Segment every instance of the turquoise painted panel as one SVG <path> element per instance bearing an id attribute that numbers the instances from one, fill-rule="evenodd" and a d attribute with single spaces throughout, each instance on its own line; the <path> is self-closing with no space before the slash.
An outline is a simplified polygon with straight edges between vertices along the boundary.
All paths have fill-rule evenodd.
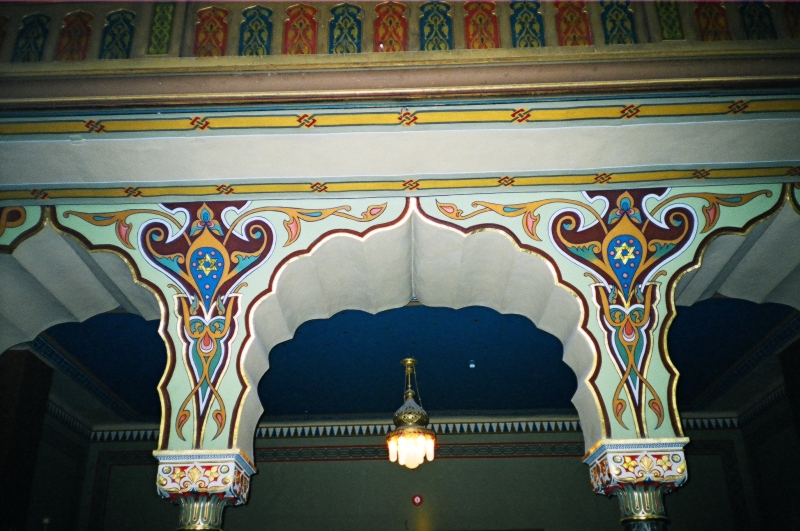
<path id="1" fill-rule="evenodd" d="M 271 43 L 273 32 L 273 28 L 271 17 L 273 13 L 271 9 L 261 6 L 256 6 L 246 9 L 242 12 L 243 18 L 240 29 L 239 56 L 261 56 L 270 55 L 271 51 Z"/>
<path id="2" fill-rule="evenodd" d="M 510 18 L 511 22 L 512 41 L 514 48 L 539 47 L 545 46 L 544 25 L 542 16 L 539 11 L 540 6 L 540 2 L 535 1 L 510 2 L 511 14 Z"/>
<path id="3" fill-rule="evenodd" d="M 421 16 L 420 21 L 420 50 L 425 51 L 450 50 L 453 49 L 453 31 L 452 18 L 450 14 L 451 7 L 446 3 L 442 2 L 429 2 L 420 5 Z"/>
<path id="4" fill-rule="evenodd" d="M 360 17 L 362 10 L 360 7 L 354 4 L 345 3 L 336 6 L 331 9 L 332 18 L 330 22 L 329 33 L 329 54 L 338 54 L 361 53 L 362 27 Z"/>
<path id="5" fill-rule="evenodd" d="M 48 30 L 47 25 L 51 18 L 43 14 L 33 14 L 23 18 L 21 27 L 18 33 L 12 57 L 12 62 L 36 62 L 41 61 L 43 50 L 48 34 Z"/>
<path id="6" fill-rule="evenodd" d="M 601 17 L 606 45 L 625 44 L 633 44 L 637 43 L 634 18 L 630 8 L 630 0 L 601 0 L 600 4 L 602 8 Z"/>
<path id="7" fill-rule="evenodd" d="M 133 40 L 134 30 L 133 22 L 136 17 L 135 13 L 125 10 L 118 10 L 109 14 L 106 19 L 106 25 L 103 31 L 99 59 L 126 59 L 130 57 L 131 48 Z"/>

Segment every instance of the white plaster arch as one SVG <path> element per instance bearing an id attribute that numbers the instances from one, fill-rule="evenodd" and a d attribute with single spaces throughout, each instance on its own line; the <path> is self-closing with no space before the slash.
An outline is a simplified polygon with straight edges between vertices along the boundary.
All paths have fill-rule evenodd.
<path id="1" fill-rule="evenodd" d="M 0 254 L 0 302 L 0 354 L 12 346 L 32 340 L 40 333 L 54 325 L 66 322 L 82 322 L 96 315 L 121 307 L 131 313 L 140 315 L 147 321 L 161 318 L 159 303 L 155 295 L 135 281 L 130 266 L 117 253 L 87 250 L 85 243 L 58 231 L 48 222 L 40 231 L 24 240 L 9 254 Z"/>
<path id="2" fill-rule="evenodd" d="M 276 275 L 272 291 L 254 304 L 249 317 L 252 336 L 240 361 L 241 370 L 251 387 L 244 396 L 238 418 L 239 443 L 245 452 L 251 452 L 252 439 L 245 435 L 253 433 L 263 410 L 256 392 L 257 383 L 269 367 L 268 354 L 274 346 L 291 338 L 298 327 L 305 321 L 330 317 L 341 310 L 355 309 L 373 313 L 406 305 L 414 295 L 424 305 L 457 308 L 477 305 L 489 307 L 501 313 L 512 313 L 526 316 L 539 328 L 556 336 L 564 347 L 564 360 L 577 375 L 578 387 L 572 400 L 578 412 L 588 448 L 605 436 L 603 414 L 588 379 L 595 369 L 596 347 L 582 327 L 585 310 L 578 296 L 559 283 L 555 270 L 547 260 L 518 246 L 510 236 L 498 230 L 484 230 L 468 235 L 425 218 L 411 203 L 412 207 L 399 224 L 375 231 L 363 237 L 340 234 L 331 235 L 310 252 L 286 263 Z"/>
<path id="3" fill-rule="evenodd" d="M 800 245 L 787 245 L 787 242 L 796 242 L 800 229 L 800 216 L 790 202 L 786 200 L 776 213 L 756 223 L 746 234 L 724 234 L 714 239 L 703 252 L 701 265 L 681 277 L 675 288 L 675 304 L 688 307 L 696 302 L 706 299 L 718 293 L 727 297 L 744 299 L 760 304 L 766 302 L 781 303 L 800 310 Z"/>

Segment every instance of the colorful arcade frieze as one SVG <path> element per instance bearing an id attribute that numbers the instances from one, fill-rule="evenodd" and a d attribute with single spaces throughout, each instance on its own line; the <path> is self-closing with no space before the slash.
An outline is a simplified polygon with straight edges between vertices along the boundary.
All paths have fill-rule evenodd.
<path id="1" fill-rule="evenodd" d="M 498 48 L 515 49 L 560 46 L 603 47 L 674 41 L 696 42 L 701 48 L 705 42 L 741 40 L 789 41 L 798 39 L 798 10 L 792 2 L 772 7 L 762 2 L 740 2 L 738 8 L 723 2 L 631 2 L 627 0 L 532 2 L 490 2 L 470 0 L 453 2 L 305 3 L 286 2 L 255 5 L 216 4 L 204 2 L 187 10 L 176 9 L 172 2 L 144 2 L 116 11 L 87 2 L 60 6 L 34 7 L 23 2 L 6 2 L 0 9 L 0 47 L 13 47 L 13 53 L 5 55 L 4 62 L 19 63 L 134 58 L 151 56 L 200 57 L 329 54 L 407 51 L 413 49 L 426 52 Z M 91 34 L 102 34 L 100 49 L 87 50 Z M 239 29 L 239 42 L 228 42 L 229 27 Z M 416 28 L 409 44 L 409 27 Z"/>

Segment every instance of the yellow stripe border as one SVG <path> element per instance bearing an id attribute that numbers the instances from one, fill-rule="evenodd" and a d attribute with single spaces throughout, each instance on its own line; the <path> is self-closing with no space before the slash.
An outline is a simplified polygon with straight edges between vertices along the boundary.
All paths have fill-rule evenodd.
<path id="1" fill-rule="evenodd" d="M 643 118 L 665 118 L 683 116 L 717 116 L 800 111 L 800 99 L 758 100 L 732 99 L 721 102 L 663 104 L 665 103 L 636 103 L 574 108 L 554 108 L 542 109 L 521 107 L 451 110 L 418 110 L 402 108 L 397 112 L 329 113 L 315 114 L 311 111 L 282 115 L 224 115 L 220 114 L 135 118 L 119 118 L 105 119 L 90 114 L 65 120 L 0 122 L 0 136 L 50 134 L 77 134 L 183 132 L 195 131 L 199 134 L 216 130 L 268 129 L 300 129 L 365 126 L 387 126 L 410 127 L 422 125 L 492 124 L 503 123 L 515 124 L 588 120 L 633 120 Z"/>
<path id="2" fill-rule="evenodd" d="M 796 179 L 800 183 L 800 166 L 762 167 L 761 168 L 670 170 L 618 173 L 600 173 L 594 174 L 485 177 L 454 179 L 423 179 L 344 182 L 309 182 L 242 184 L 217 184 L 177 186 L 134 186 L 107 188 L 61 188 L 0 190 L 0 201 L 28 201 L 37 200 L 48 202 L 63 200 L 118 199 L 134 200 L 159 199 L 166 197 L 197 197 L 220 196 L 220 198 L 266 194 L 306 194 L 323 196 L 332 194 L 351 193 L 397 193 L 416 194 L 426 192 L 497 188 L 510 190 L 521 187 L 570 185 L 575 186 L 603 187 L 611 185 L 676 181 L 687 180 L 698 181 L 754 179 L 772 179 L 777 182 Z"/>

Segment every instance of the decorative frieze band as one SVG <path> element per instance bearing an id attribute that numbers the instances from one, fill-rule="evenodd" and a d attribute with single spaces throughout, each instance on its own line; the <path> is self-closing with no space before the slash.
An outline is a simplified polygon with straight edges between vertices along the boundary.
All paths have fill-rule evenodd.
<path id="1" fill-rule="evenodd" d="M 575 419 L 565 420 L 495 422 L 468 422 L 431 424 L 429 428 L 442 435 L 459 434 L 480 434 L 559 432 L 577 432 L 581 431 L 580 423 Z M 316 437 L 387 435 L 394 427 L 390 424 L 363 424 L 359 425 L 293 426 L 262 426 L 257 429 L 256 438 Z"/>
<path id="2" fill-rule="evenodd" d="M 743 362 L 738 365 L 729 373 L 714 387 L 692 406 L 698 408 L 706 408 L 726 392 L 732 388 L 755 369 L 755 367 L 768 358 L 780 352 L 800 336 L 800 315 L 797 315 L 787 324 L 762 344 L 747 355 Z"/>
<path id="3" fill-rule="evenodd" d="M 744 425 L 759 416 L 772 406 L 782 399 L 786 397 L 786 389 L 785 385 L 781 385 L 757 403 L 743 413 L 738 419 L 739 425 Z"/>
<path id="4" fill-rule="evenodd" d="M 144 441 L 157 441 L 160 430 L 154 429 L 147 429 L 145 430 L 111 430 L 91 431 L 90 441 L 94 442 L 121 442 Z"/>
<path id="5" fill-rule="evenodd" d="M 116 399 L 106 390 L 102 384 L 96 381 L 52 345 L 40 335 L 25 346 L 54 367 L 70 377 L 83 388 L 91 393 L 101 403 L 123 419 L 127 421 L 136 421 L 136 415 L 127 407 Z"/>
<path id="6" fill-rule="evenodd" d="M 52 402 L 47 401 L 47 413 L 66 426 L 78 434 L 91 440 L 94 434 L 91 430 L 77 419 Z"/>
<path id="7" fill-rule="evenodd" d="M 582 431 L 579 420 L 570 419 L 533 420 L 520 420 L 493 422 L 460 422 L 431 424 L 430 428 L 440 435 L 539 433 L 566 432 L 573 433 Z M 390 424 L 365 423 L 359 424 L 331 424 L 310 426 L 299 423 L 292 425 L 261 425 L 256 429 L 255 439 L 384 436 L 394 427 Z M 141 429 L 91 430 L 51 401 L 48 405 L 48 413 L 77 433 L 86 437 L 92 442 L 137 442 L 158 440 L 159 429 Z M 755 418 L 780 400 L 785 397 L 785 387 L 781 386 L 737 418 L 733 416 L 702 418 L 682 417 L 683 428 L 689 430 L 713 430 L 736 429 Z"/>
<path id="8" fill-rule="evenodd" d="M 433 424 L 429 426 L 439 435 L 494 434 L 537 433 L 573 433 L 582 432 L 580 422 L 573 419 L 567 420 L 539 420 L 506 422 L 452 423 Z M 389 424 L 365 424 L 355 425 L 335 424 L 312 426 L 301 425 L 287 426 L 276 426 L 264 425 L 257 427 L 255 439 L 384 436 L 394 427 Z M 49 405 L 51 414 L 93 442 L 134 442 L 158 440 L 159 429 L 107 430 L 98 430 L 92 431 L 54 405 Z M 740 417 L 682 418 L 683 429 L 691 430 L 710 430 L 735 429 L 764 411 L 785 395 L 785 390 L 781 387 Z"/>
<path id="9" fill-rule="evenodd" d="M 740 418 L 736 417 L 695 418 L 683 418 L 682 419 L 683 429 L 735 429 L 739 427 L 740 422 Z"/>
<path id="10" fill-rule="evenodd" d="M 584 448 L 583 442 L 558 442 L 556 443 L 506 443 L 438 444 L 436 450 L 436 458 L 476 458 L 509 457 L 529 457 L 552 456 L 577 457 L 582 455 Z M 259 448 L 255 449 L 255 462 L 306 461 L 354 460 L 388 460 L 388 451 L 385 444 L 373 445 L 323 447 L 303 447 Z"/>

